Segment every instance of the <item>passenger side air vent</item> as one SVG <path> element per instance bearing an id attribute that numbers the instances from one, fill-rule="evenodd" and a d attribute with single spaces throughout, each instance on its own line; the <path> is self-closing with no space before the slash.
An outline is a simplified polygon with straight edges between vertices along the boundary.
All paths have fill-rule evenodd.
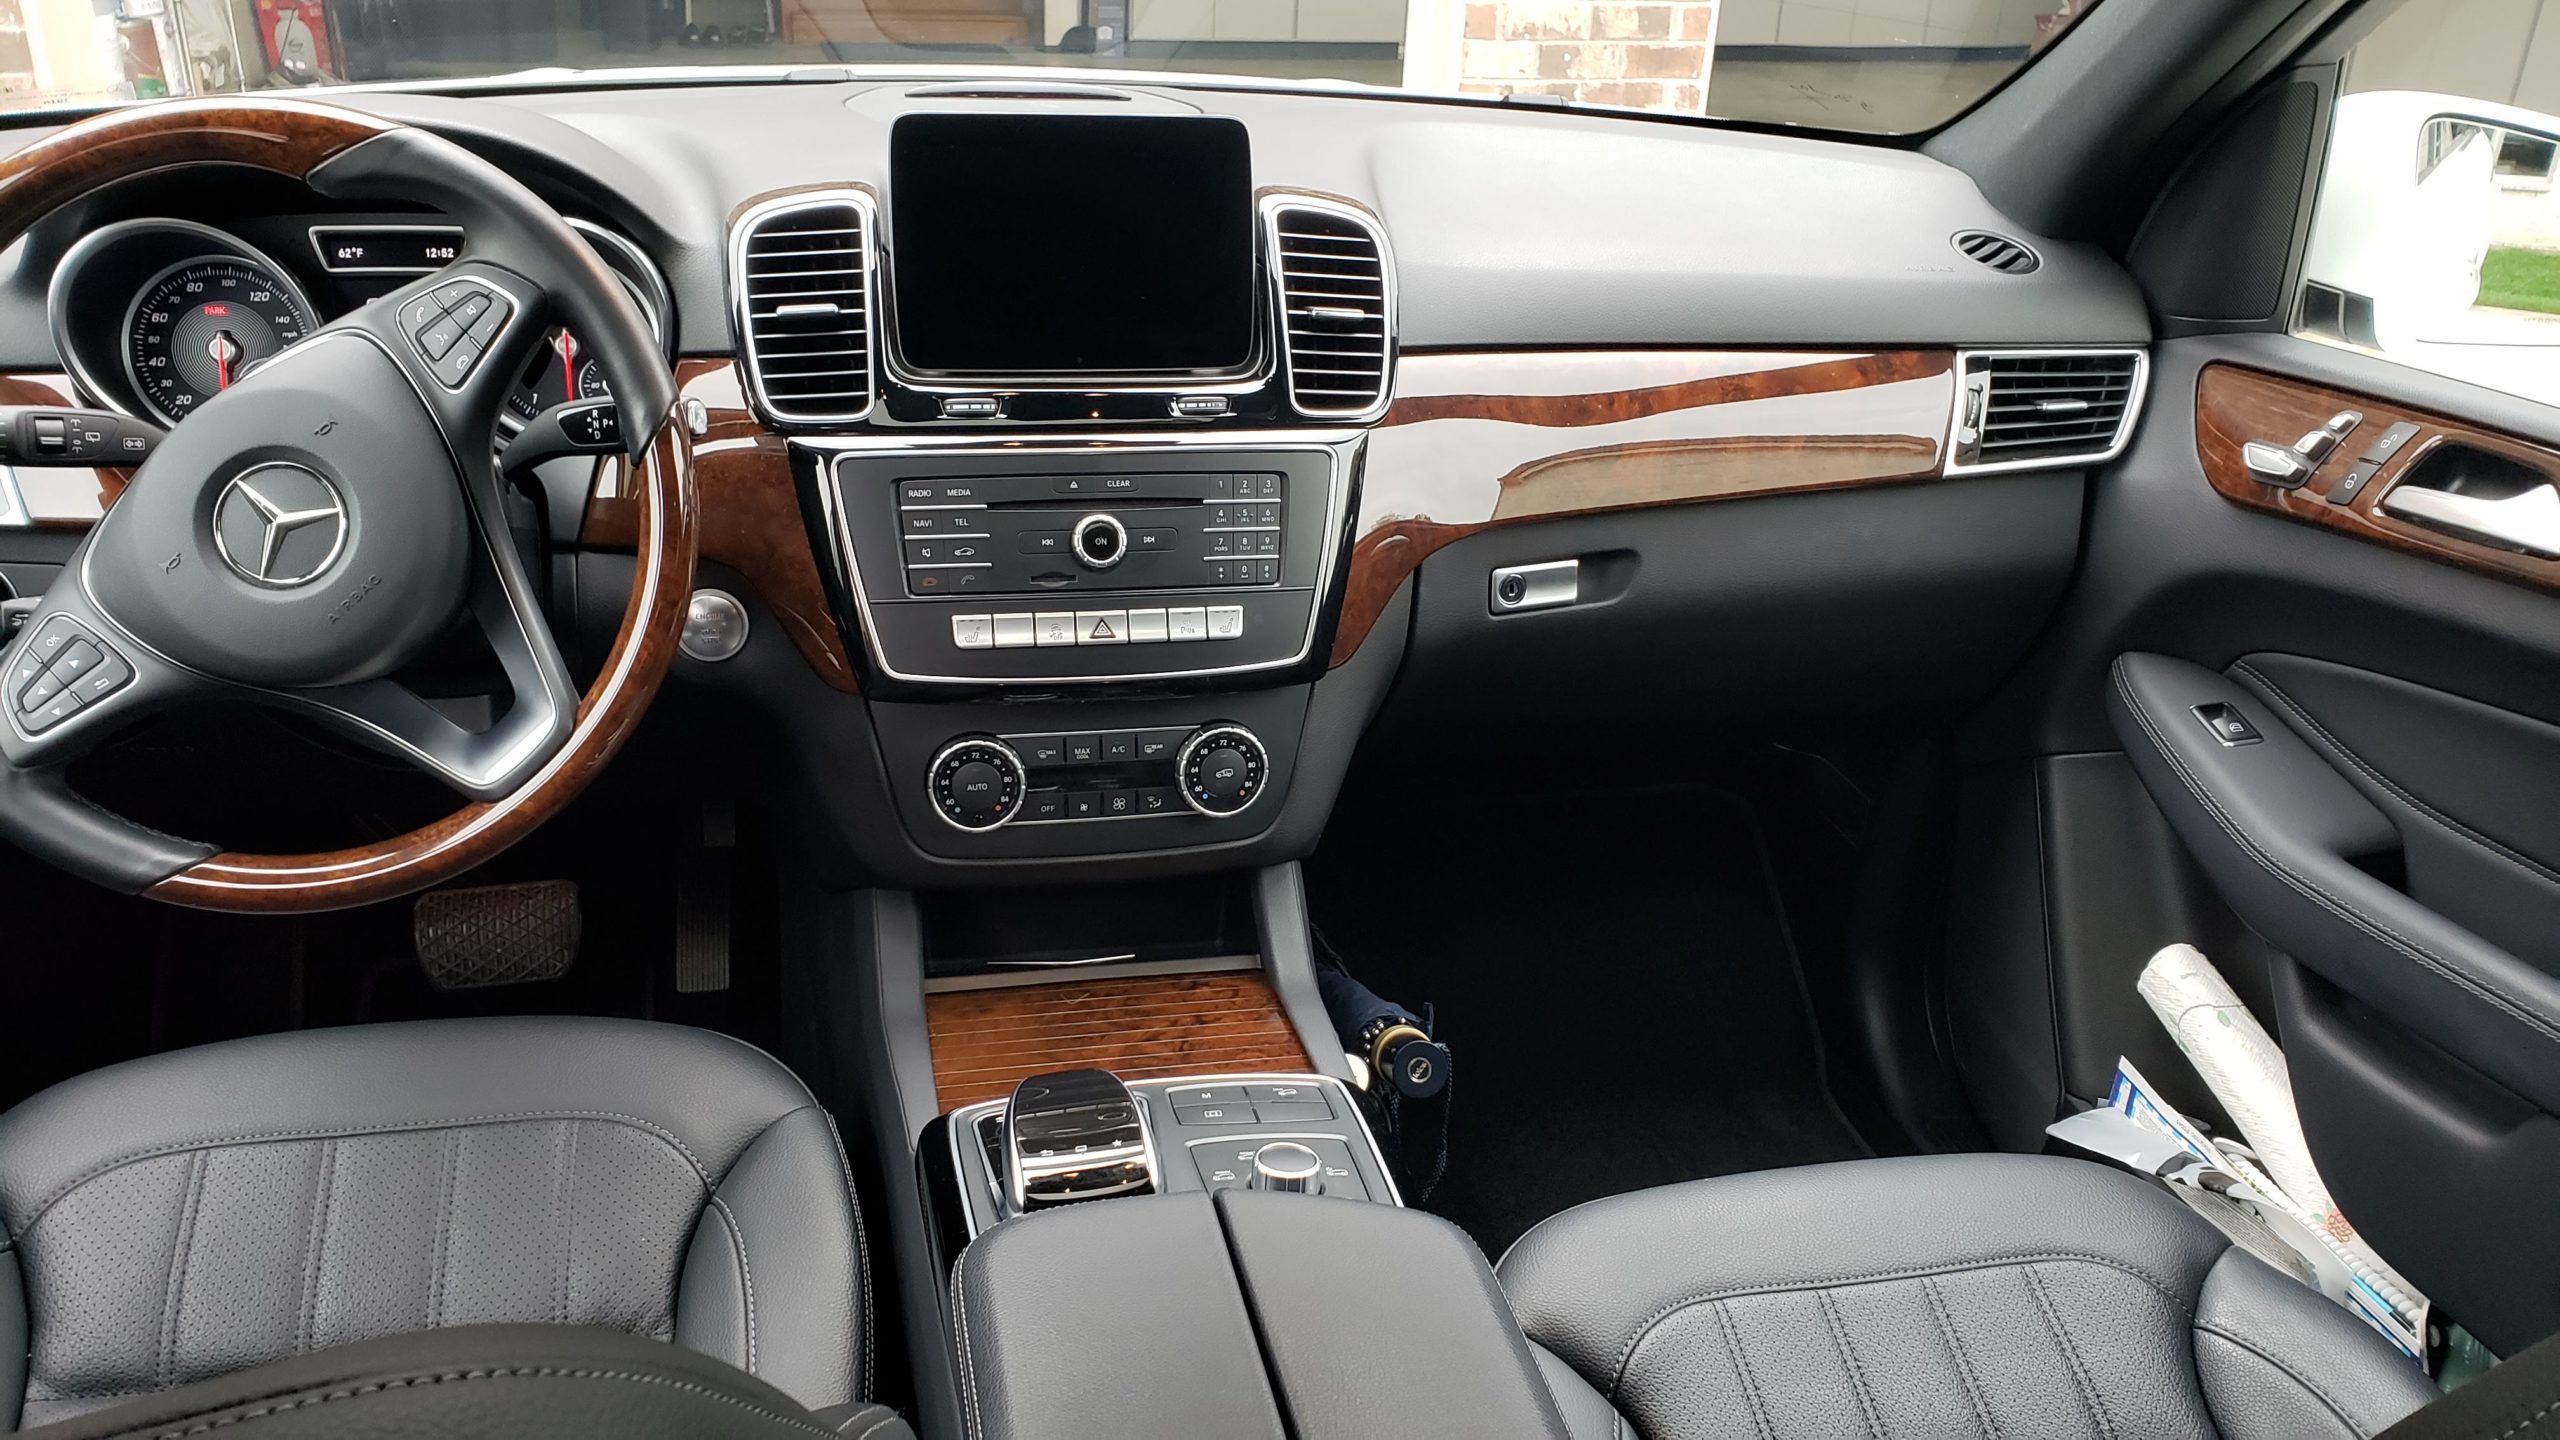
<path id="1" fill-rule="evenodd" d="M 1392 259 L 1375 219 L 1351 206 L 1305 197 L 1282 197 L 1265 205 L 1266 246 L 1282 323 L 1283 355 L 1291 405 L 1303 416 L 1332 419 L 1371 419 L 1384 412 L 1390 393 L 1395 342 Z"/>
<path id="2" fill-rule="evenodd" d="M 839 423 L 862 419 L 872 409 L 874 386 L 873 207 L 868 196 L 851 190 L 794 195 L 758 206 L 739 219 L 731 238 L 731 288 L 751 396 L 770 419 L 778 422 Z"/>
<path id="3" fill-rule="evenodd" d="M 2095 462 L 2113 458 L 2123 448 L 2139 408 L 2145 377 L 2145 355 L 2131 350 L 1969 352 L 1959 356 L 1960 378 L 1950 470 L 1972 470 Z"/>
<path id="4" fill-rule="evenodd" d="M 2033 249 L 2021 242 L 1995 232 L 1976 230 L 1959 231 L 1950 239 L 1955 249 L 1976 262 L 2004 274 L 2021 275 L 2032 273 L 2040 268 L 2041 258 Z"/>

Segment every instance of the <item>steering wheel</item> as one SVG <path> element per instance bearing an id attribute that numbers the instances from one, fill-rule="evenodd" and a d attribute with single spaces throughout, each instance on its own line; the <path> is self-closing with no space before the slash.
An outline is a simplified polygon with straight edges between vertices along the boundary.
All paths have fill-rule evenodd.
<path id="1" fill-rule="evenodd" d="M 101 886 L 219 911 L 294 912 L 341 908 L 420 890 L 491 857 L 563 807 L 611 757 L 653 697 L 672 660 L 695 565 L 696 517 L 689 440 L 674 416 L 674 379 L 629 294 L 558 215 L 519 182 L 442 136 L 302 100 L 159 103 L 100 115 L 0 161 L 0 245 L 64 202 L 124 177 L 190 163 L 234 163 L 299 178 L 324 196 L 429 203 L 464 225 L 467 252 L 456 262 L 325 326 L 251 370 L 165 437 L 70 560 L 0 666 L 0 836 Z M 184 700 L 242 699 L 301 715 L 424 769 L 467 799 L 452 815 L 408 834 L 345 851 L 298 855 L 245 854 L 163 834 L 94 805 L 67 784 L 66 767 L 130 722 Z M 491 435 L 509 386 L 556 318 L 575 331 L 608 379 L 643 516 L 628 611 L 598 676 L 581 696 L 570 678 L 509 533 Z M 485 638 L 513 693 L 504 715 L 478 731 L 447 718 L 395 677 L 463 622 Z"/>

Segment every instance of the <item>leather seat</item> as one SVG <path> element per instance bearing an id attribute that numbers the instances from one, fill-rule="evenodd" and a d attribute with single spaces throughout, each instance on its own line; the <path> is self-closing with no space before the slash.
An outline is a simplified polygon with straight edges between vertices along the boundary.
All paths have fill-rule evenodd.
<path id="1" fill-rule="evenodd" d="M 851 1404 L 869 1394 L 871 1362 L 866 1261 L 850 1178 L 832 1119 L 788 1069 L 750 1045 L 710 1032 L 649 1023 L 577 1018 L 504 1018 L 313 1030 L 218 1044 L 120 1064 L 53 1087 L 0 1118 L 0 1420 L 29 1427 L 311 1350 L 423 1329 L 503 1322 L 600 1325 L 673 1343 L 739 1366 L 814 1411 Z"/>
<path id="2" fill-rule="evenodd" d="M 1625 1436 L 2106 1436 L 2365 1436 L 2432 1400 L 2436 1390 L 2388 1343 L 2338 1306 L 2267 1266 L 2157 1186 L 2099 1164 L 2047 1157 L 1965 1156 L 1861 1161 L 1695 1182 L 1594 1202 L 1546 1221 L 1511 1249 L 1497 1270 L 1577 1440 Z"/>

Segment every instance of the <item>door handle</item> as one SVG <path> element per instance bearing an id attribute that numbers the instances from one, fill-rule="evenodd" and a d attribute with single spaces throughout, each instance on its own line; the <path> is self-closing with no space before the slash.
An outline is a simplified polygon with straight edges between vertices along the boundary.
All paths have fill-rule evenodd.
<path id="1" fill-rule="evenodd" d="M 2383 512 L 2424 525 L 2524 551 L 2538 557 L 2560 559 L 2560 489 L 2545 483 L 2501 498 L 2491 499 L 2418 485 L 2402 484 L 2388 491 L 2379 504 Z"/>

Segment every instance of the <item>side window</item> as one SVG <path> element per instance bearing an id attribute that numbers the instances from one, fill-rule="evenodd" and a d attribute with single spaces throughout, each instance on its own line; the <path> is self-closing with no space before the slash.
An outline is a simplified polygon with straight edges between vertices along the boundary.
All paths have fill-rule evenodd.
<path id="1" fill-rule="evenodd" d="M 2553 176 L 2560 159 L 2560 0 L 2404 0 L 2351 52 L 2337 100 L 2293 328 L 2301 335 L 2378 354 L 2398 363 L 2560 405 L 2560 193 Z"/>

